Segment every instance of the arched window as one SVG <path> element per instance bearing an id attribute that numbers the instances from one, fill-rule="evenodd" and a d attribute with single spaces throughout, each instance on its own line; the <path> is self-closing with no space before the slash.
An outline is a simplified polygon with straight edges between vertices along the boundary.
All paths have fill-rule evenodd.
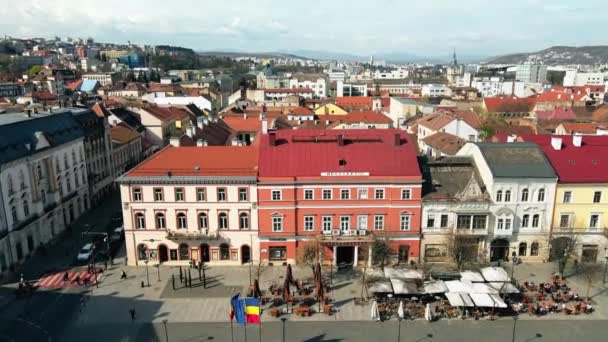
<path id="1" fill-rule="evenodd" d="M 521 197 L 521 201 L 523 202 L 527 202 L 528 200 L 529 194 L 529 190 L 527 189 L 523 189 L 522 192 Z"/>
<path id="2" fill-rule="evenodd" d="M 518 251 L 518 255 L 521 256 L 526 256 L 527 248 L 527 243 L 523 242 L 522 241 L 519 245 Z"/>
<path id="3" fill-rule="evenodd" d="M 223 212 L 218 215 L 218 229 L 228 229 L 228 217 L 226 213 Z"/>
<path id="4" fill-rule="evenodd" d="M 25 200 L 24 199 L 23 204 L 24 217 L 28 218 L 30 214 L 29 210 L 29 206 L 27 200 Z"/>
<path id="5" fill-rule="evenodd" d="M 145 229 L 145 217 L 143 213 L 136 213 L 135 216 L 135 225 L 136 229 Z"/>
<path id="6" fill-rule="evenodd" d="M 19 172 L 19 176 L 20 188 L 23 189 L 25 188 L 25 176 L 23 170 L 20 170 Z"/>
<path id="7" fill-rule="evenodd" d="M 142 244 L 140 244 L 137 249 L 138 255 L 138 259 L 144 261 L 148 259 L 148 249 L 146 245 Z"/>
<path id="8" fill-rule="evenodd" d="M 239 216 L 239 228 L 242 229 L 249 229 L 249 215 L 246 213 L 241 213 Z"/>
<path id="9" fill-rule="evenodd" d="M 7 186 L 9 194 L 14 192 L 14 186 L 12 177 L 9 173 L 8 175 L 7 178 Z"/>
<path id="10" fill-rule="evenodd" d="M 534 214 L 532 220 L 532 226 L 533 228 L 537 228 L 539 225 L 539 221 L 540 217 L 539 214 Z"/>
<path id="11" fill-rule="evenodd" d="M 208 218 L 206 213 L 202 212 L 198 214 L 199 228 L 202 229 L 207 229 L 208 227 Z"/>
<path id="12" fill-rule="evenodd" d="M 545 190 L 543 189 L 539 189 L 538 192 L 538 197 L 537 195 L 538 202 L 543 202 L 545 199 Z"/>
<path id="13" fill-rule="evenodd" d="M 156 227 L 158 229 L 165 229 L 166 227 L 166 222 L 164 213 L 158 213 L 155 215 Z"/>
<path id="14" fill-rule="evenodd" d="M 77 189 L 79 186 L 79 176 L 77 168 L 75 167 L 73 170 L 74 173 L 75 185 Z"/>
<path id="15" fill-rule="evenodd" d="M 185 214 L 183 213 L 178 213 L 177 216 L 177 228 L 180 229 L 186 229 L 187 227 L 187 219 Z"/>
<path id="16" fill-rule="evenodd" d="M 505 193 L 505 199 L 504 197 L 505 202 L 510 202 L 511 196 L 511 192 L 510 190 L 506 190 Z"/>
<path id="17" fill-rule="evenodd" d="M 76 164 L 77 161 L 75 149 L 72 149 L 71 155 L 72 153 L 72 158 L 73 164 Z"/>
<path id="18" fill-rule="evenodd" d="M 503 193 L 502 190 L 498 190 L 496 194 L 496 202 L 502 202 L 502 197 Z"/>
<path id="19" fill-rule="evenodd" d="M 17 210 L 15 206 L 12 206 L 11 209 L 11 213 L 13 221 L 13 223 L 18 222 L 18 217 Z"/>
<path id="20" fill-rule="evenodd" d="M 522 218 L 522 222 L 521 226 L 525 228 L 526 227 L 528 227 L 529 223 L 529 216 L 528 214 L 524 214 Z"/>
<path id="21" fill-rule="evenodd" d="M 220 260 L 229 260 L 229 245 L 225 243 L 222 243 L 220 246 Z"/>
<path id="22" fill-rule="evenodd" d="M 66 152 L 64 155 L 64 169 L 69 169 L 69 165 L 68 156 Z"/>
<path id="23" fill-rule="evenodd" d="M 43 177 L 42 167 L 41 163 L 38 163 L 36 169 L 37 167 L 37 171 L 38 179 L 42 179 Z"/>
<path id="24" fill-rule="evenodd" d="M 56 171 L 58 174 L 61 170 L 61 167 L 60 162 L 58 157 L 56 157 L 55 160 Z"/>
<path id="25" fill-rule="evenodd" d="M 63 197 L 64 195 L 63 187 L 62 184 L 61 177 L 59 174 L 57 177 L 57 185 L 60 195 L 60 197 Z"/>
<path id="26" fill-rule="evenodd" d="M 180 260 L 188 260 L 189 258 L 189 248 L 187 244 L 180 244 L 179 249 L 179 254 Z"/>
<path id="27" fill-rule="evenodd" d="M 530 255 L 533 256 L 538 256 L 539 248 L 539 244 L 538 242 L 534 242 L 531 244 L 531 248 Z"/>

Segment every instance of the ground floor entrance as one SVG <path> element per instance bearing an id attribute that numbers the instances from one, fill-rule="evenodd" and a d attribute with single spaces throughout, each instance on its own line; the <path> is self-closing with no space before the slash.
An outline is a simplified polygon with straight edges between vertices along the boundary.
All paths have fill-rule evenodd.
<path id="1" fill-rule="evenodd" d="M 168 250 L 167 246 L 163 245 L 161 245 L 158 247 L 159 253 L 159 262 L 161 263 L 165 262 L 169 260 L 168 251 Z"/>
<path id="2" fill-rule="evenodd" d="M 339 266 L 343 265 L 345 266 L 349 265 L 353 265 L 354 261 L 355 247 L 353 246 L 339 246 L 337 247 L 336 248 L 336 264 Z"/>
<path id="3" fill-rule="evenodd" d="M 509 247 L 510 245 L 508 240 L 504 239 L 496 239 L 491 242 L 490 249 L 490 260 L 491 262 L 500 260 L 505 261 L 508 259 L 509 253 Z"/>

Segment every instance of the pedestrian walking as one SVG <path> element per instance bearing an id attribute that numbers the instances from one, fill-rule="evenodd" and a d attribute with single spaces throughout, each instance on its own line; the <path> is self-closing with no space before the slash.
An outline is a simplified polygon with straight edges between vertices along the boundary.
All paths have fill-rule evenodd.
<path id="1" fill-rule="evenodd" d="M 123 279 L 127 279 L 127 275 L 125 271 L 123 270 L 121 270 L 121 275 L 120 279 L 122 280 Z"/>
<path id="2" fill-rule="evenodd" d="M 136 317 L 136 312 L 134 308 L 132 308 L 129 310 L 130 316 L 131 314 L 132 324 L 135 321 Z"/>
<path id="3" fill-rule="evenodd" d="M 81 285 L 81 279 L 79 275 L 77 275 L 74 281 L 75 281 L 77 285 Z"/>
<path id="4" fill-rule="evenodd" d="M 107 258 L 104 262 L 104 270 L 107 270 L 108 266 L 108 263 Z"/>
<path id="5" fill-rule="evenodd" d="M 69 280 L 69 275 L 67 271 L 66 271 L 63 276 L 63 281 L 66 282 Z"/>

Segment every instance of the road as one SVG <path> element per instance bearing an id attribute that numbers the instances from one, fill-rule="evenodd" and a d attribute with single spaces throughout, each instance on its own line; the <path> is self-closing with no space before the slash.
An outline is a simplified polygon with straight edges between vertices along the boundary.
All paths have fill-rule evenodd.
<path id="1" fill-rule="evenodd" d="M 65 331 L 76 318 L 82 303 L 86 302 L 86 289 L 82 287 L 64 287 L 53 289 L 38 289 L 29 299 L 14 300 L 14 289 L 16 284 L 0 286 L 0 341 L 63 341 L 62 336 Z M 72 227 L 72 232 L 48 247 L 48 255 L 34 255 L 14 274 L 13 281 L 17 281 L 22 272 L 25 280 L 34 281 L 47 272 L 53 270 L 69 270 L 75 267 L 75 257 L 82 244 L 90 239 L 81 235 L 82 231 L 103 232 L 113 227 L 112 217 L 120 208 L 120 200 L 116 192 L 98 206 L 81 216 Z"/>
<path id="2" fill-rule="evenodd" d="M 83 326 L 72 329 L 61 341 L 81 341 L 84 335 L 87 341 L 166 341 L 166 335 L 171 342 L 216 341 L 232 341 L 230 323 L 168 323 L 166 334 L 162 323 L 153 325 L 125 322 L 125 324 L 106 326 Z M 423 321 L 410 321 L 401 323 L 401 342 L 444 341 L 484 341 L 509 342 L 513 341 L 513 319 L 494 321 L 441 321 L 430 323 Z M 319 342 L 324 341 L 397 341 L 398 327 L 397 321 L 381 322 L 357 322 L 351 321 L 329 322 L 292 322 L 286 321 L 285 341 Z M 517 324 L 514 341 L 520 342 L 543 341 L 606 341 L 606 321 L 562 321 L 565 325 L 555 321 L 525 321 L 519 320 Z M 262 341 L 283 342 L 281 322 L 271 322 L 262 324 Z M 258 326 L 247 326 L 247 341 L 260 341 Z M 234 325 L 234 342 L 246 341 L 243 327 Z"/>

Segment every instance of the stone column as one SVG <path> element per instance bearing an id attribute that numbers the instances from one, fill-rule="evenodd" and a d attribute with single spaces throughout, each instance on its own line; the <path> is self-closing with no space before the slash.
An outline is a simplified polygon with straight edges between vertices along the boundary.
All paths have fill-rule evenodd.
<path id="1" fill-rule="evenodd" d="M 333 246 L 333 250 L 332 265 L 335 266 L 337 265 L 337 246 Z"/>
<path id="2" fill-rule="evenodd" d="M 355 246 L 354 249 L 354 259 L 353 266 L 354 268 L 358 266 L 358 254 L 359 246 Z"/>
<path id="3" fill-rule="evenodd" d="M 371 267 L 372 265 L 372 248 L 371 243 L 368 248 L 368 267 Z"/>

